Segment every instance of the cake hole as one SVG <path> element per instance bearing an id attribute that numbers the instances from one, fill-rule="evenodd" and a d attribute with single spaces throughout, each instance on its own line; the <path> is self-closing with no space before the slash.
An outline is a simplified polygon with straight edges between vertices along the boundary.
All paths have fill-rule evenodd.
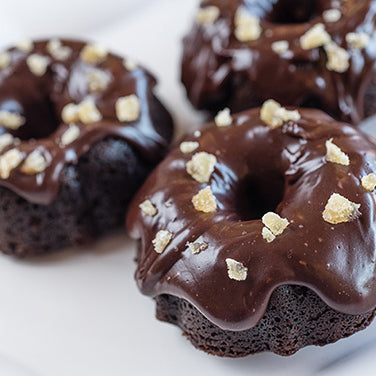
<path id="1" fill-rule="evenodd" d="M 266 172 L 260 176 L 250 176 L 241 181 L 238 187 L 236 195 L 236 210 L 240 220 L 245 221 L 261 219 L 264 214 L 270 211 L 275 212 L 284 195 L 284 178 L 278 174 Z"/>
<path id="2" fill-rule="evenodd" d="M 265 6 L 266 12 L 264 16 L 265 20 L 273 23 L 282 24 L 295 24 L 304 23 L 309 21 L 318 16 L 322 13 L 323 9 L 321 9 L 320 2 L 319 0 L 304 0 L 306 1 L 298 0 L 269 0 Z"/>
<path id="3" fill-rule="evenodd" d="M 33 101 L 31 96 L 29 100 L 25 100 L 22 106 L 17 100 L 7 100 L 2 102 L 0 106 L 0 110 L 11 112 L 21 115 L 25 118 L 26 122 L 16 130 L 8 129 L 4 130 L 23 140 L 46 138 L 52 134 L 59 126 L 59 120 L 54 107 L 49 97 L 47 96 L 41 99 L 38 95 L 38 100 Z"/>

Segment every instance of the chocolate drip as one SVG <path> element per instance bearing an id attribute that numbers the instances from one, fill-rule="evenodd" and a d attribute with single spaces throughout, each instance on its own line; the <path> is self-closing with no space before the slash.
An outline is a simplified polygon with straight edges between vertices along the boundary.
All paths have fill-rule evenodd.
<path id="1" fill-rule="evenodd" d="M 346 124 L 337 122 L 319 110 L 299 109 L 302 118 L 296 122 L 290 121 L 279 128 L 271 129 L 260 120 L 258 108 L 233 116 L 232 126 L 218 127 L 209 123 L 199 138 L 189 134 L 184 141 L 198 141 L 199 147 L 191 153 L 183 154 L 177 146 L 150 176 L 129 207 L 127 227 L 132 237 L 141 239 L 136 280 L 143 294 L 154 296 L 169 294 L 186 299 L 202 312 L 213 323 L 226 330 L 244 330 L 255 326 L 263 316 L 273 291 L 280 285 L 302 285 L 314 290 L 331 308 L 344 313 L 357 314 L 368 312 L 376 306 L 376 282 L 375 277 L 376 245 L 375 192 L 368 192 L 361 186 L 361 177 L 376 171 L 376 147 L 374 142 Z M 361 216 L 346 223 L 330 224 L 323 219 L 323 211 L 332 193 L 337 193 L 360 205 Z M 215 155 L 218 161 L 208 183 L 200 184 L 187 173 L 186 164 L 194 154 L 202 151 Z M 274 211 L 289 221 L 288 227 L 270 243 L 263 238 L 261 216 L 268 211 Z M 205 213 L 195 210 L 191 198 L 206 185 L 210 186 L 217 202 L 215 213 Z M 326 141 L 333 138 L 333 143 L 349 156 L 350 164 L 346 166 L 326 161 Z M 239 281 L 229 278 L 225 258 L 231 258 L 243 264 L 248 270 L 246 281 Z M 155 252 L 152 242 L 159 230 L 168 230 L 173 236 L 161 255 Z M 148 216 L 138 207 L 147 198 L 159 212 L 153 216 Z M 188 246 L 187 242 L 207 243 L 207 248 L 194 255 Z"/>
<path id="2" fill-rule="evenodd" d="M 0 179 L 0 185 L 7 187 L 29 201 L 39 204 L 46 205 L 52 202 L 59 190 L 61 171 L 67 163 L 77 163 L 78 159 L 91 148 L 93 144 L 106 138 L 113 137 L 124 139 L 137 149 L 146 160 L 155 161 L 161 159 L 165 152 L 168 143 L 154 122 L 150 106 L 154 100 L 153 91 L 156 81 L 146 70 L 140 67 L 130 71 L 125 68 L 122 58 L 110 53 L 103 62 L 93 66 L 81 60 L 79 56 L 85 44 L 75 41 L 63 40 L 62 45 L 72 49 L 72 55 L 65 61 L 56 60 L 47 51 L 47 41 L 35 42 L 32 51 L 25 53 L 16 48 L 10 49 L 11 61 L 9 66 L 0 71 L 0 109 L 17 113 L 25 117 L 26 123 L 16 130 L 1 128 L 2 133 L 9 132 L 22 140 L 16 147 L 26 155 L 36 149 L 42 151 L 48 162 L 47 168 L 39 174 L 29 175 L 22 173 L 19 168 L 12 171 L 9 179 Z M 91 124 L 76 123 L 80 130 L 79 138 L 65 147 L 61 142 L 61 137 L 69 125 L 62 122 L 61 111 L 67 103 L 80 103 L 85 99 L 92 99 L 103 116 L 102 121 Z M 120 123 L 116 116 L 115 105 L 117 98 L 133 94 L 137 95 L 141 104 L 140 116 L 136 121 Z M 93 93 L 88 91 L 87 76 L 92 69 L 98 69 L 109 76 L 109 84 L 104 90 Z M 49 57 L 47 72 L 39 78 L 31 72 L 26 62 L 27 57 L 33 54 Z M 16 146 L 6 147 L 4 152 Z"/>
<path id="3" fill-rule="evenodd" d="M 182 70 L 182 80 L 187 90 L 188 97 L 194 106 L 200 109 L 204 108 L 215 111 L 227 106 L 236 111 L 259 106 L 267 99 L 272 98 L 285 105 L 320 108 L 336 118 L 356 124 L 364 118 L 364 99 L 365 91 L 374 77 L 376 68 L 375 29 L 376 2 L 368 0 L 352 0 L 341 2 L 335 6 L 343 14 L 337 22 L 326 22 L 323 17 L 323 12 L 333 7 L 332 1 L 264 0 L 249 1 L 241 0 L 212 0 L 203 2 L 202 7 L 213 5 L 220 9 L 219 19 L 213 24 L 195 25 L 184 41 L 184 50 Z M 342 73 L 329 70 L 326 66 L 328 60 L 323 47 L 304 50 L 300 44 L 300 37 L 308 30 L 318 23 L 322 23 L 334 42 L 345 49 L 350 55 L 350 68 Z M 262 31 L 261 36 L 256 40 L 245 43 L 238 41 L 234 34 L 234 18 L 238 7 L 243 7 L 248 12 L 259 17 Z M 349 32 L 364 32 L 371 37 L 367 47 L 359 50 L 349 48 L 346 37 Z M 288 50 L 279 54 L 272 50 L 272 43 L 281 40 L 288 42 Z"/>

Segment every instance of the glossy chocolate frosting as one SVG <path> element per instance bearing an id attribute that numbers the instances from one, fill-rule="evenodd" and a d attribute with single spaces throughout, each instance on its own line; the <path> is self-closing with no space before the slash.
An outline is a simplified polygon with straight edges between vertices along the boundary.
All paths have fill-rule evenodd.
<path id="1" fill-rule="evenodd" d="M 269 127 L 261 121 L 259 108 L 233 116 L 232 126 L 218 127 L 210 122 L 201 135 L 196 132 L 186 137 L 183 141 L 197 141 L 200 147 L 185 155 L 177 146 L 152 173 L 130 205 L 127 218 L 127 227 L 131 236 L 141 240 L 136 279 L 140 290 L 147 295 L 169 294 L 186 299 L 215 324 L 226 330 L 244 330 L 256 325 L 266 310 L 270 296 L 277 286 L 288 284 L 306 286 L 318 294 L 328 306 L 343 313 L 356 314 L 367 312 L 376 306 L 375 258 L 376 254 L 376 193 L 366 191 L 361 184 L 361 177 L 376 171 L 376 146 L 373 141 L 347 124 L 337 122 L 319 110 L 299 109 L 302 118 L 298 122 L 290 121 L 275 129 Z M 323 211 L 332 193 L 337 193 L 360 205 L 361 216 L 346 223 L 330 224 L 323 219 Z M 215 155 L 217 163 L 208 183 L 199 183 L 186 172 L 186 164 L 195 153 L 203 151 Z M 261 217 L 268 211 L 274 211 L 290 223 L 283 233 L 269 243 L 263 238 Z M 191 198 L 206 185 L 210 186 L 217 202 L 215 213 L 206 213 L 195 210 Z M 329 139 L 349 156 L 350 164 L 346 166 L 326 161 L 326 143 Z M 248 268 L 247 280 L 239 281 L 229 278 L 225 258 L 232 258 Z M 172 240 L 160 255 L 155 251 L 152 242 L 159 230 L 166 230 L 172 233 Z M 147 198 L 159 212 L 153 216 L 147 215 L 138 207 Z M 186 242 L 207 243 L 207 248 L 194 255 Z"/>
<path id="2" fill-rule="evenodd" d="M 87 152 L 94 143 L 109 137 L 116 137 L 127 141 L 138 150 L 143 157 L 154 162 L 162 158 L 165 153 L 168 142 L 154 121 L 152 103 L 156 100 L 152 92 L 157 81 L 144 68 L 127 69 L 122 58 L 113 54 L 108 54 L 104 61 L 94 65 L 83 61 L 79 55 L 85 45 L 82 41 L 61 40 L 61 44 L 71 49 L 72 55 L 66 60 L 57 60 L 48 53 L 47 41 L 34 42 L 33 47 L 29 52 L 24 52 L 18 48 L 9 49 L 11 60 L 10 65 L 0 71 L 0 110 L 17 113 L 26 119 L 26 123 L 15 131 L 0 127 L 1 133 L 10 132 L 20 140 L 16 147 L 26 155 L 36 149 L 42 152 L 49 164 L 43 172 L 33 175 L 22 173 L 20 168 L 13 170 L 8 179 L 0 179 L 0 185 L 7 187 L 29 201 L 45 205 L 51 203 L 59 190 L 60 174 L 65 165 L 77 163 L 80 156 Z M 73 143 L 63 146 L 60 138 L 70 125 L 63 123 L 61 116 L 62 110 L 68 103 L 78 104 L 86 99 L 92 99 L 103 116 L 102 120 L 93 124 L 74 123 L 80 128 L 80 135 Z M 130 122 L 119 122 L 115 112 L 115 105 L 117 98 L 135 94 L 140 100 L 140 115 L 137 120 Z M 104 72 L 110 81 L 104 90 L 92 93 L 88 91 L 87 74 L 94 68 Z M 48 58 L 48 65 L 46 73 L 39 77 L 31 72 L 25 59 L 32 54 L 37 54 Z M 5 152 L 16 145 L 11 145 L 2 151 Z"/>
<path id="3" fill-rule="evenodd" d="M 265 100 L 272 98 L 285 105 L 320 108 L 336 118 L 356 124 L 364 117 L 364 95 L 375 75 L 376 63 L 375 19 L 376 11 L 376 0 L 366 0 L 330 1 L 326 0 L 210 0 L 202 2 L 201 7 L 216 6 L 220 11 L 220 16 L 214 24 L 195 25 L 184 40 L 184 52 L 182 62 L 182 80 L 187 90 L 188 97 L 194 106 L 200 109 L 204 108 L 215 111 L 227 106 L 237 111 L 261 105 Z M 300 37 L 317 23 L 322 23 L 334 42 L 345 49 L 350 55 L 350 67 L 343 74 L 327 69 L 327 58 L 322 47 L 305 50 L 300 46 Z M 239 7 L 260 18 L 261 34 L 258 39 L 250 42 L 241 42 L 234 36 L 234 16 Z M 345 36 L 350 32 L 365 33 L 370 39 L 366 47 L 361 49 L 350 48 Z M 341 18 L 335 22 L 326 22 L 322 13 L 329 9 L 337 9 L 341 11 Z M 281 40 L 289 42 L 288 50 L 282 53 L 275 53 L 272 48 L 272 43 Z"/>

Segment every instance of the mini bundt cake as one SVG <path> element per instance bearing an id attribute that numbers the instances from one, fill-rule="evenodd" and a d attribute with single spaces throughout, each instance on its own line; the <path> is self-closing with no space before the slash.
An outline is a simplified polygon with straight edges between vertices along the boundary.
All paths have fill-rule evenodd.
<path id="1" fill-rule="evenodd" d="M 136 279 L 141 292 L 156 298 L 158 319 L 179 325 L 194 346 L 216 355 L 236 357 L 267 350 L 282 355 L 290 355 L 306 345 L 324 345 L 350 335 L 368 326 L 375 315 L 376 297 L 376 233 L 376 143 L 351 126 L 336 121 L 319 110 L 281 107 L 275 100 L 267 100 L 263 106 L 232 116 L 227 110 L 221 113 L 201 131 L 188 135 L 152 173 L 131 202 L 127 217 L 127 227 L 131 236 L 140 241 Z"/>
<path id="2" fill-rule="evenodd" d="M 257 0 L 253 1 L 239 0 L 208 0 L 202 2 L 192 29 L 185 39 L 182 67 L 182 80 L 187 90 L 188 97 L 195 107 L 215 112 L 227 106 L 234 112 L 260 106 L 265 100 L 272 98 L 284 105 L 319 108 L 336 118 L 356 124 L 365 117 L 376 113 L 376 31 L 376 0 L 352 0 L 342 1 L 320 0 Z"/>
<path id="3" fill-rule="evenodd" d="M 156 81 L 148 72 L 131 61 L 112 54 L 99 45 L 77 41 L 52 39 L 40 41 L 23 40 L 16 46 L 0 53 L 0 248 L 2 252 L 19 256 L 42 253 L 69 245 L 79 245 L 123 223 L 127 203 L 154 166 L 165 154 L 172 135 L 172 118 L 152 92 Z"/>

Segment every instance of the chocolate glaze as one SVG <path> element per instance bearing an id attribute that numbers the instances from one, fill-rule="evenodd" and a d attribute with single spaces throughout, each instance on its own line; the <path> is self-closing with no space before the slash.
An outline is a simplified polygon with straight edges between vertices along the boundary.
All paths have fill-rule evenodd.
<path id="1" fill-rule="evenodd" d="M 363 176 L 376 170 L 376 146 L 373 141 L 347 124 L 337 122 L 319 110 L 300 109 L 301 119 L 296 123 L 291 121 L 276 129 L 271 129 L 260 120 L 258 108 L 234 116 L 232 126 L 218 128 L 210 122 L 199 138 L 189 134 L 184 140 L 199 142 L 200 147 L 190 154 L 183 154 L 177 146 L 149 177 L 130 205 L 127 218 L 127 227 L 131 236 L 141 240 L 136 280 L 143 294 L 154 296 L 169 294 L 186 299 L 215 324 L 225 330 L 244 330 L 255 326 L 263 316 L 272 292 L 280 285 L 299 285 L 308 287 L 318 294 L 328 306 L 343 313 L 356 314 L 368 312 L 376 306 L 376 192 L 366 192 L 360 181 Z M 191 198 L 207 184 L 199 184 L 186 171 L 186 163 L 200 150 L 216 155 L 217 164 L 208 184 L 216 197 L 218 207 L 214 213 L 205 214 L 194 209 Z M 323 220 L 322 213 L 329 198 L 334 191 L 360 205 L 361 217 L 350 222 L 333 225 Z M 273 242 L 267 243 L 261 235 L 262 227 L 261 216 L 271 209 L 291 223 Z M 325 161 L 325 140 L 331 139 L 351 158 L 349 167 Z M 228 278 L 225 258 L 232 258 L 249 268 L 246 281 L 238 281 Z M 165 229 L 173 234 L 173 238 L 161 255 L 155 252 L 152 243 L 157 231 Z M 145 199 L 150 199 L 159 211 L 154 217 L 145 215 L 138 206 Z M 206 242 L 209 248 L 194 255 L 186 245 L 187 241 Z"/>
<path id="2" fill-rule="evenodd" d="M 93 144 L 105 138 L 114 137 L 126 140 L 139 151 L 144 158 L 153 161 L 162 159 L 169 141 L 154 124 L 151 103 L 156 100 L 152 92 L 157 80 L 141 66 L 129 72 L 124 66 L 123 59 L 110 53 L 105 61 L 94 66 L 86 63 L 79 58 L 80 52 L 86 43 L 62 39 L 62 44 L 71 48 L 73 52 L 70 58 L 65 61 L 57 61 L 48 54 L 46 46 L 48 41 L 35 41 L 33 50 L 28 53 L 23 52 L 16 48 L 9 49 L 11 56 L 11 65 L 0 71 L 0 110 L 12 111 L 23 115 L 27 122 L 16 131 L 0 128 L 2 133 L 9 132 L 22 140 L 16 147 L 27 154 L 35 149 L 42 150 L 49 164 L 45 171 L 36 175 L 26 175 L 18 169 L 13 170 L 8 180 L 0 179 L 0 185 L 5 186 L 31 202 L 46 205 L 53 201 L 59 189 L 61 171 L 67 163 L 77 163 L 79 157 L 88 151 Z M 79 103 L 86 98 L 92 98 L 103 117 L 102 121 L 92 124 L 75 123 L 80 129 L 80 137 L 67 147 L 60 144 L 60 137 L 69 126 L 63 123 L 60 115 L 64 106 L 69 103 Z M 140 116 L 135 122 L 121 123 L 116 119 L 115 104 L 118 97 L 136 94 L 140 101 L 141 107 Z M 89 93 L 87 87 L 87 74 L 93 67 L 106 72 L 111 79 L 107 89 L 97 93 Z M 48 71 L 40 78 L 29 71 L 25 58 L 34 53 L 49 57 Z M 15 146 L 9 146 L 5 151 Z"/>
<path id="3" fill-rule="evenodd" d="M 285 105 L 320 108 L 338 119 L 358 123 L 364 116 L 364 93 L 374 76 L 376 68 L 376 37 L 375 30 L 376 0 L 353 0 L 345 1 L 311 0 L 307 1 L 293 0 L 209 0 L 202 3 L 202 7 L 213 5 L 220 9 L 220 18 L 212 25 L 194 25 L 191 31 L 184 40 L 184 52 L 182 64 L 182 80 L 187 90 L 188 97 L 194 106 L 200 109 L 205 108 L 214 111 L 228 106 L 237 111 L 261 105 L 266 99 L 272 98 Z M 329 71 L 326 67 L 327 58 L 322 47 L 304 51 L 300 46 L 299 39 L 306 31 L 319 22 L 324 23 L 327 31 L 335 42 L 350 53 L 350 68 L 344 73 Z M 260 23 L 263 31 L 259 39 L 248 43 L 239 42 L 234 35 L 234 15 L 239 6 L 246 8 L 250 13 L 260 17 Z M 370 42 L 364 50 L 354 50 L 348 48 L 345 38 L 348 32 L 366 32 L 370 37 Z M 324 20 L 322 14 L 325 9 L 341 9 L 342 17 L 339 21 L 330 23 Z M 285 40 L 289 41 L 289 50 L 280 55 L 274 52 L 271 47 L 272 42 Z"/>

